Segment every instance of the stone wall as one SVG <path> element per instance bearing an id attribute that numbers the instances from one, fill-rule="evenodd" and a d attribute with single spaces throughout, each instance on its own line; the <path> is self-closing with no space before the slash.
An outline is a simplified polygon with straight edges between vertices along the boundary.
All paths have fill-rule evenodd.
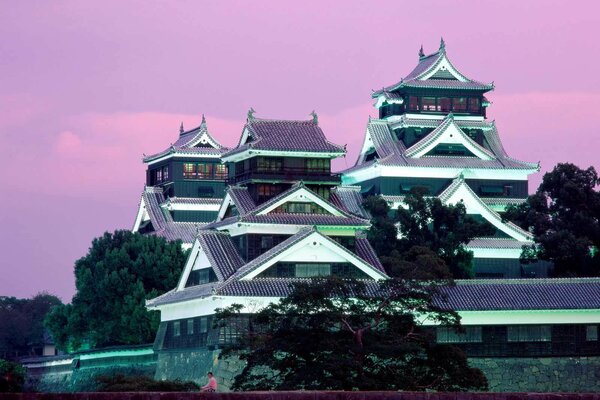
<path id="1" fill-rule="evenodd" d="M 388 400 L 521 400 L 600 400 L 600 394 L 562 394 L 550 393 L 546 394 L 532 393 L 497 393 L 493 394 L 483 393 L 434 393 L 412 392 L 349 392 L 327 391 L 296 391 L 292 392 L 248 392 L 226 393 L 154 393 L 150 392 L 132 393 L 104 393 L 40 394 L 33 393 L 17 394 L 1 394 L 3 400 L 197 400 L 201 399 L 216 400 L 379 400 L 383 399 Z"/>
<path id="2" fill-rule="evenodd" d="M 203 386 L 207 381 L 207 373 L 212 372 L 217 380 L 219 387 L 219 391 L 229 391 L 235 376 L 242 370 L 244 363 L 234 358 L 230 358 L 226 360 L 219 360 L 220 350 L 208 350 L 184 350 L 178 351 L 172 350 L 159 352 L 158 357 L 155 379 L 160 380 L 171 380 L 178 379 L 186 381 L 192 381 Z"/>
<path id="3" fill-rule="evenodd" d="M 131 347 L 118 347 L 85 352 L 66 356 L 40 358 L 27 360 L 24 364 L 28 371 L 26 385 L 26 390 L 44 392 L 75 392 L 92 391 L 97 388 L 96 377 L 100 375 L 113 375 L 117 374 L 130 375 L 141 375 L 153 377 L 156 370 L 156 356 L 153 352 L 151 346 L 133 346 Z"/>
<path id="4" fill-rule="evenodd" d="M 488 379 L 490 391 L 497 392 L 600 392 L 600 357 L 543 357 L 538 358 L 469 358 L 470 366 L 481 369 Z"/>

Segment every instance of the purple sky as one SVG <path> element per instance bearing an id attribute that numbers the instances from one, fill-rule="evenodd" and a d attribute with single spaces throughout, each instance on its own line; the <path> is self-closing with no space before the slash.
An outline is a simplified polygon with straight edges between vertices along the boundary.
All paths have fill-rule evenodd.
<path id="1" fill-rule="evenodd" d="M 596 1 L 409 1 L 364 2 L 303 1 L 300 6 L 291 2 L 107 1 L 0 1 L 0 169 L 3 194 L 0 198 L 0 295 L 27 297 L 45 289 L 69 302 L 74 292 L 73 261 L 85 254 L 93 237 L 118 228 L 131 228 L 144 181 L 142 154 L 160 151 L 176 139 L 181 120 L 187 128 L 197 125 L 205 112 L 211 133 L 230 146 L 241 132 L 249 106 L 256 108 L 257 117 L 307 119 L 313 108 L 318 112 L 322 128 L 332 141 L 348 145 L 349 157 L 337 163 L 338 168 L 353 165 L 369 114 L 376 115 L 370 100 L 370 90 L 394 83 L 413 69 L 421 43 L 428 53 L 436 50 L 443 35 L 451 61 L 467 76 L 482 81 L 494 81 L 497 89 L 488 96 L 493 103 L 488 113 L 496 122 L 508 153 L 524 161 L 541 161 L 544 172 L 563 160 L 600 169 L 597 107 L 600 103 L 600 4 Z M 536 188 L 542 173 L 532 178 L 530 188 Z"/>

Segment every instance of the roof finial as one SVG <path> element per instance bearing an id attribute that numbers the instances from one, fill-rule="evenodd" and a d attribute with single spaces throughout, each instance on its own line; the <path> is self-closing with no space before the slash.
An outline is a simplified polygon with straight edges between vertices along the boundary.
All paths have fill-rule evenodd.
<path id="1" fill-rule="evenodd" d="M 422 43 L 419 51 L 419 58 L 421 58 L 425 57 L 424 48 L 423 50 L 423 46 Z"/>
<path id="2" fill-rule="evenodd" d="M 250 121 L 255 119 L 254 114 L 256 111 L 251 107 L 248 112 L 247 115 L 247 121 Z"/>
<path id="3" fill-rule="evenodd" d="M 441 50 L 439 51 L 445 50 L 445 42 L 443 38 L 444 37 L 441 37 L 439 50 Z"/>
<path id="4" fill-rule="evenodd" d="M 180 127 L 180 128 L 179 132 L 180 130 L 180 134 L 183 134 L 184 132 L 184 126 L 182 121 Z"/>
<path id="5" fill-rule="evenodd" d="M 313 116 L 312 117 L 312 122 L 316 125 L 318 125 L 318 116 L 314 109 L 309 115 Z"/>
<path id="6" fill-rule="evenodd" d="M 202 119 L 201 124 L 206 124 L 206 121 L 204 113 L 202 115 Z"/>

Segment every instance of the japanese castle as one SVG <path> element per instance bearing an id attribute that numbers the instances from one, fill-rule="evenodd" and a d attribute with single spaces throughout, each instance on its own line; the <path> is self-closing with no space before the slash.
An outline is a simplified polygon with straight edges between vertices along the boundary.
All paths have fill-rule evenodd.
<path id="1" fill-rule="evenodd" d="M 162 363 L 189 349 L 213 349 L 235 337 L 235 329 L 212 329 L 211 321 L 215 309 L 236 303 L 244 305 L 244 313 L 250 313 L 289 294 L 289 283 L 329 275 L 375 281 L 389 278 L 365 235 L 370 226 L 369 214 L 361 207 L 364 196 L 380 195 L 394 208 L 402 206 L 404 197 L 414 186 L 424 186 L 446 204 L 464 203 L 468 213 L 496 228 L 493 236 L 475 239 L 467 246 L 474 254 L 475 279 L 458 281 L 456 286 L 447 290 L 448 305 L 459 312 L 466 330 L 462 334 L 438 326 L 436 340 L 460 345 L 470 357 L 543 356 L 573 356 L 600 355 L 598 328 L 600 321 L 600 279 L 547 279 L 548 264 L 520 265 L 521 246 L 532 243 L 531 234 L 501 218 L 506 205 L 523 202 L 528 194 L 528 176 L 539 171 L 539 164 L 512 159 L 503 148 L 495 123 L 486 119 L 486 108 L 491 104 L 486 95 L 495 85 L 468 79 L 449 60 L 443 39 L 437 52 L 427 55 L 421 49 L 417 66 L 403 79 L 372 94 L 380 118 L 368 120 L 357 164 L 341 173 L 331 172 L 331 160 L 345 155 L 345 148 L 328 141 L 314 112 L 305 120 L 261 119 L 250 109 L 236 148 L 224 148 L 209 131 L 204 116 L 199 127 L 187 131 L 181 126 L 178 139 L 161 153 L 143 157 L 148 170 L 133 231 L 182 241 L 191 251 L 176 288 L 147 302 L 147 308 L 161 312 L 161 323 L 154 346 Z M 165 375 L 160 378 L 189 378 Z"/>

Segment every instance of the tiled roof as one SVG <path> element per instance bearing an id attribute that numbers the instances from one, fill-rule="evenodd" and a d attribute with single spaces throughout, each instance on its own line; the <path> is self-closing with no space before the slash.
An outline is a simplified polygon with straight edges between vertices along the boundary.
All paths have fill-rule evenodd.
<path id="1" fill-rule="evenodd" d="M 515 204 L 520 204 L 522 203 L 527 199 L 523 198 L 498 198 L 480 197 L 480 198 L 485 204 L 489 206 L 496 205 L 505 206 Z"/>
<path id="2" fill-rule="evenodd" d="M 450 126 L 454 125 L 462 136 L 464 140 L 472 146 L 485 154 L 490 158 L 494 158 L 494 154 L 492 154 L 490 150 L 486 149 L 477 143 L 462 131 L 454 121 L 453 114 L 449 114 L 436 128 L 423 138 L 405 151 L 406 156 L 411 157 L 432 143 L 442 135 Z"/>
<path id="3" fill-rule="evenodd" d="M 217 156 L 222 154 L 229 150 L 213 138 L 208 131 L 204 116 L 201 125 L 191 130 L 180 133 L 179 139 L 168 148 L 158 153 L 144 157 L 143 162 L 149 162 L 153 160 L 169 154 L 194 155 L 198 155 Z"/>
<path id="4" fill-rule="evenodd" d="M 242 296 L 273 297 L 284 297 L 290 294 L 294 283 L 309 283 L 312 279 L 302 278 L 255 278 L 248 281 L 234 281 L 218 289 L 217 294 L 223 295 Z M 377 284 L 366 282 L 367 293 L 372 295 L 376 293 Z"/>
<path id="5" fill-rule="evenodd" d="M 438 51 L 427 56 L 420 57 L 419 62 L 415 68 L 404 78 L 399 82 L 395 84 L 374 92 L 372 96 L 377 97 L 383 93 L 392 92 L 404 87 L 417 88 L 455 89 L 489 91 L 494 88 L 493 84 L 482 83 L 468 78 L 457 70 L 451 63 L 446 54 L 445 45 L 442 44 Z M 432 75 L 430 74 L 445 60 L 458 75 L 458 80 L 449 70 L 443 71 L 439 70 Z"/>
<path id="6" fill-rule="evenodd" d="M 196 233 L 203 224 L 199 224 L 188 222 L 175 222 L 169 212 L 160 206 L 166 201 L 162 189 L 158 187 L 147 186 L 142 193 L 142 199 L 154 231 L 149 234 L 165 238 L 170 241 L 180 240 L 184 243 L 190 244 L 193 243 Z"/>
<path id="7" fill-rule="evenodd" d="M 475 238 L 468 243 L 466 247 L 471 248 L 494 249 L 521 249 L 525 245 L 529 245 L 534 242 L 525 242 L 519 241 L 515 239 L 509 238 Z"/>
<path id="8" fill-rule="evenodd" d="M 475 201 L 479 202 L 482 207 L 488 211 L 492 218 L 501 223 L 512 231 L 524 237 L 533 239 L 533 236 L 530 232 L 526 231 L 519 226 L 509 221 L 503 221 L 501 216 L 495 211 L 488 206 L 475 194 L 470 186 L 466 184 L 463 178 L 455 178 L 451 184 L 438 195 L 441 201 L 445 203 L 460 187 L 465 188 Z"/>
<path id="9" fill-rule="evenodd" d="M 370 222 L 365 219 L 355 217 L 337 216 L 326 214 L 283 213 L 270 213 L 262 215 L 255 215 L 251 214 L 243 216 L 239 219 L 239 222 L 244 222 L 264 224 L 268 224 L 315 225 L 342 226 L 357 226 L 366 227 L 370 226 Z"/>
<path id="10" fill-rule="evenodd" d="M 231 197 L 240 215 L 243 215 L 251 211 L 256 208 L 256 204 L 252 198 L 246 187 L 230 186 L 227 190 L 227 192 Z"/>
<path id="11" fill-rule="evenodd" d="M 219 282 L 207 284 L 192 286 L 179 291 L 174 289 L 160 296 L 146 301 L 146 306 L 151 307 L 180 302 L 201 298 L 212 295 Z"/>
<path id="12" fill-rule="evenodd" d="M 356 255 L 371 265 L 376 269 L 385 274 L 386 273 L 379 259 L 369 241 L 364 237 L 357 235 L 355 242 L 355 246 Z"/>
<path id="13" fill-rule="evenodd" d="M 249 149 L 283 151 L 296 151 L 305 152 L 345 154 L 345 149 L 328 141 L 320 127 L 313 120 L 305 121 L 252 119 L 247 122 L 245 128 L 249 131 L 252 141 L 244 144 L 242 143 L 236 148 L 227 153 L 226 156 L 238 153 Z"/>
<path id="14" fill-rule="evenodd" d="M 423 88 L 446 89 L 453 89 L 476 90 L 489 90 L 493 88 L 493 85 L 479 82 L 476 81 L 464 82 L 456 80 L 439 79 L 415 80 L 406 81 L 401 83 L 399 87 Z"/>
<path id="15" fill-rule="evenodd" d="M 339 208 L 349 213 L 364 219 L 370 219 L 368 212 L 362 207 L 363 199 L 360 192 L 360 186 L 337 186 L 332 191 L 330 195 L 330 202 Z"/>
<path id="16" fill-rule="evenodd" d="M 491 160 L 484 160 L 476 157 L 460 156 L 448 156 L 438 155 L 415 158 L 406 155 L 407 150 L 402 141 L 398 140 L 391 129 L 391 122 L 373 119 L 368 124 L 367 128 L 378 157 L 374 162 L 362 163 L 360 158 L 355 166 L 342 172 L 346 173 L 367 167 L 376 162 L 381 165 L 396 166 L 407 166 L 433 168 L 445 167 L 487 169 L 516 169 L 535 170 L 539 169 L 539 164 L 520 161 L 508 156 L 501 143 L 496 129 L 493 123 L 488 129 L 483 131 L 485 142 L 483 147 L 495 157 Z M 447 124 L 447 120 L 439 120 L 438 125 Z M 420 145 L 425 138 L 412 147 Z M 461 121 L 456 125 L 467 124 Z"/>
<path id="17" fill-rule="evenodd" d="M 229 235 L 225 233 L 217 231 L 203 230 L 198 233 L 197 239 L 202 249 L 205 253 L 211 266 L 220 281 L 224 281 L 234 274 L 234 272 L 244 265 L 244 261 L 240 256 L 236 248 Z"/>
<path id="18" fill-rule="evenodd" d="M 458 311 L 527 310 L 593 309 L 600 309 L 600 278 L 575 278 L 571 279 L 538 279 L 490 280 L 468 280 L 456 281 L 456 286 L 442 289 L 448 297 L 448 302 L 438 301 L 438 305 L 442 307 L 448 307 Z"/>
<path id="19" fill-rule="evenodd" d="M 266 262 L 279 254 L 280 254 L 316 231 L 314 227 L 306 227 L 269 250 L 255 258 L 237 270 L 235 274 L 228 280 L 228 282 L 236 280 L 246 275 L 262 265 Z"/>
<path id="20" fill-rule="evenodd" d="M 198 198 L 176 197 L 170 197 L 168 200 L 169 203 L 176 205 L 180 204 L 191 205 L 217 205 L 221 203 L 223 199 L 217 198 Z"/>
<path id="21" fill-rule="evenodd" d="M 425 119 L 413 118 L 409 118 L 404 114 L 397 120 L 392 123 L 394 128 L 409 127 L 437 128 L 446 117 L 445 115 L 440 115 L 439 118 L 429 118 Z M 494 124 L 493 122 L 474 120 L 462 120 L 455 116 L 454 123 L 462 129 L 481 129 L 485 130 L 494 128 Z"/>

